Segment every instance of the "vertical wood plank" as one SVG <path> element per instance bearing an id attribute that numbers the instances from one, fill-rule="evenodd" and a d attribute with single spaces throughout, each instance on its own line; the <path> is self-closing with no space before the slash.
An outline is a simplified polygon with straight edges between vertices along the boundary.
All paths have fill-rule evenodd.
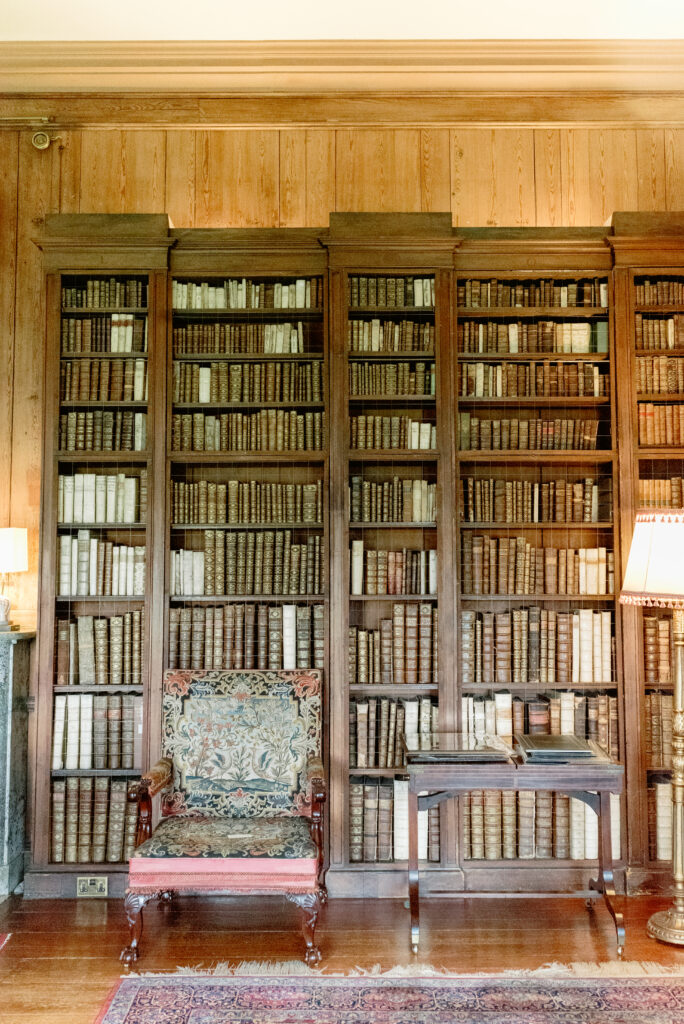
<path id="1" fill-rule="evenodd" d="M 60 170 L 59 187 L 59 212 L 64 213 L 78 213 L 80 209 L 81 161 L 81 145 L 82 133 L 78 131 L 60 132 L 61 138 L 59 149 Z"/>
<path id="2" fill-rule="evenodd" d="M 328 225 L 330 211 L 335 209 L 335 132 L 328 130 L 293 130 L 279 132 L 280 166 L 279 170 L 280 190 L 280 227 L 324 227 Z"/>
<path id="3" fill-rule="evenodd" d="M 31 144 L 32 132 L 21 132 L 19 143 L 19 175 L 17 241 L 17 275 L 13 388 L 12 462 L 10 481 L 10 520 L 15 525 L 28 526 L 29 571 L 17 577 L 14 605 L 18 608 L 35 609 L 37 597 L 38 535 L 40 512 L 40 487 L 45 328 L 45 292 L 41 253 L 32 240 L 46 214 L 57 211 L 59 202 L 59 153 L 57 145 L 38 152 Z"/>
<path id="4" fill-rule="evenodd" d="M 195 224 L 195 199 L 197 172 L 196 151 L 196 133 L 192 131 L 172 131 L 167 132 L 166 145 L 166 208 L 172 224 L 179 228 L 192 228 Z"/>
<path id="5" fill-rule="evenodd" d="M 684 210 L 684 129 L 666 129 L 664 133 L 665 145 L 665 204 L 666 210 Z"/>
<path id="6" fill-rule="evenodd" d="M 13 429 L 15 318 L 18 169 L 19 132 L 0 132 L 0 234 L 0 350 L 0 456 L 0 479 L 6 483 L 0 489 L 0 527 L 10 525 L 10 491 L 6 484 L 11 478 Z"/>
<path id="7" fill-rule="evenodd" d="M 635 132 L 637 152 L 637 208 L 644 211 L 665 209 L 665 137 L 663 129 L 640 129 Z"/>
<path id="8" fill-rule="evenodd" d="M 588 218 L 583 222 L 596 227 L 610 222 L 614 210 L 632 210 L 637 208 L 638 193 L 637 149 L 635 131 L 630 129 L 600 129 L 587 131 L 588 165 L 588 180 L 586 185 L 589 202 Z"/>
<path id="9" fill-rule="evenodd" d="M 209 144 L 210 132 L 204 131 L 197 131 L 195 137 L 195 227 L 211 227 L 212 221 L 211 195 L 210 188 L 210 161 Z"/>
<path id="10" fill-rule="evenodd" d="M 458 129 L 451 132 L 451 200 L 454 223 L 463 226 L 533 226 L 536 218 L 534 179 L 534 142 L 532 130 L 506 129 Z"/>
<path id="11" fill-rule="evenodd" d="M 125 210 L 123 182 L 121 172 L 122 132 L 118 130 L 99 131 L 95 130 L 86 130 L 82 132 L 81 145 L 81 188 L 80 211 L 86 213 L 117 213 Z"/>
<path id="12" fill-rule="evenodd" d="M 537 226 L 560 226 L 562 222 L 561 157 L 560 132 L 554 129 L 534 130 L 535 192 L 535 221 Z"/>
<path id="13" fill-rule="evenodd" d="M 301 227 L 306 225 L 306 187 L 307 183 L 306 131 L 294 129 L 279 131 L 279 226 L 284 227 Z"/>
<path id="14" fill-rule="evenodd" d="M 341 211 L 416 212 L 421 211 L 421 182 L 419 152 L 420 134 L 418 130 L 341 130 L 337 132 L 336 153 L 336 208 Z"/>
<path id="15" fill-rule="evenodd" d="M 196 202 L 196 226 L 209 227 L 223 226 L 232 227 L 278 227 L 279 217 L 279 173 L 278 131 L 213 131 L 206 133 L 198 133 L 198 158 L 201 162 L 202 191 L 201 202 Z"/>
<path id="16" fill-rule="evenodd" d="M 591 179 L 589 160 L 589 131 L 582 129 L 561 129 L 559 133 L 560 138 L 561 166 L 560 176 L 561 184 L 561 217 L 563 226 L 578 226 L 590 224 L 590 201 Z"/>
<path id="17" fill-rule="evenodd" d="M 421 206 L 423 212 L 444 212 L 451 209 L 451 157 L 449 133 L 448 129 L 423 129 L 420 133 Z"/>

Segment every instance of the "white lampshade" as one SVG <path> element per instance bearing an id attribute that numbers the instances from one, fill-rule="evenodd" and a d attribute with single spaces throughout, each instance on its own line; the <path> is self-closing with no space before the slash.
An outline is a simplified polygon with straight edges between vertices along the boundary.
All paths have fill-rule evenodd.
<path id="1" fill-rule="evenodd" d="M 27 528 L 0 528 L 0 573 L 11 573 L 28 571 L 27 533 Z"/>
<path id="2" fill-rule="evenodd" d="M 684 608 L 684 509 L 645 510 L 637 515 L 620 598 L 620 603 L 675 608 Z"/>

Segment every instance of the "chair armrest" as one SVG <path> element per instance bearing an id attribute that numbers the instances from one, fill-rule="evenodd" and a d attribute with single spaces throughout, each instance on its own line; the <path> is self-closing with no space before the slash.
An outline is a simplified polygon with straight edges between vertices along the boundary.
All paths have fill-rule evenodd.
<path id="1" fill-rule="evenodd" d="M 164 789 L 171 783 L 172 779 L 173 768 L 172 759 L 164 757 L 160 759 L 155 765 L 146 772 L 142 774 L 139 786 L 139 793 L 144 789 L 152 796 Z"/>
<path id="2" fill-rule="evenodd" d="M 308 760 L 302 774 L 301 783 L 304 792 L 313 809 L 315 809 L 316 805 L 325 802 L 327 798 L 327 787 L 324 767 L 320 757 L 313 757 Z"/>
<path id="3" fill-rule="evenodd" d="M 152 797 L 168 786 L 172 780 L 173 765 L 171 758 L 161 758 L 153 767 L 143 774 L 133 794 L 138 803 L 135 843 L 136 848 L 152 835 Z"/>

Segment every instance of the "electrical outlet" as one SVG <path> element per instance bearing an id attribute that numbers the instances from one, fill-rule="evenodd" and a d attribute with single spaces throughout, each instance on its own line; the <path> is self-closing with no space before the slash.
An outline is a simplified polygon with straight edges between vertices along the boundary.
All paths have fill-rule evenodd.
<path id="1" fill-rule="evenodd" d="M 101 898 L 108 896 L 108 876 L 77 876 L 77 897 Z"/>

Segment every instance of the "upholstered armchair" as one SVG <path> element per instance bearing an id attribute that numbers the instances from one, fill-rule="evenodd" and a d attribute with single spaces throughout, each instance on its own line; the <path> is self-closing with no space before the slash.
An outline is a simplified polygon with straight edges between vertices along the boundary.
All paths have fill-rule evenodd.
<path id="1" fill-rule="evenodd" d="M 324 896 L 323 809 L 326 793 L 321 752 L 321 679 L 318 671 L 176 670 L 165 673 L 163 695 L 163 758 L 142 777 L 137 789 L 138 815 L 136 848 L 130 860 L 125 909 L 130 929 L 130 942 L 120 956 L 128 965 L 138 959 L 144 906 L 151 899 L 169 900 L 175 893 L 282 894 L 300 908 L 307 963 L 316 964 L 321 957 L 315 942 L 315 925 Z M 152 796 L 161 794 L 161 819 L 153 829 Z"/>

